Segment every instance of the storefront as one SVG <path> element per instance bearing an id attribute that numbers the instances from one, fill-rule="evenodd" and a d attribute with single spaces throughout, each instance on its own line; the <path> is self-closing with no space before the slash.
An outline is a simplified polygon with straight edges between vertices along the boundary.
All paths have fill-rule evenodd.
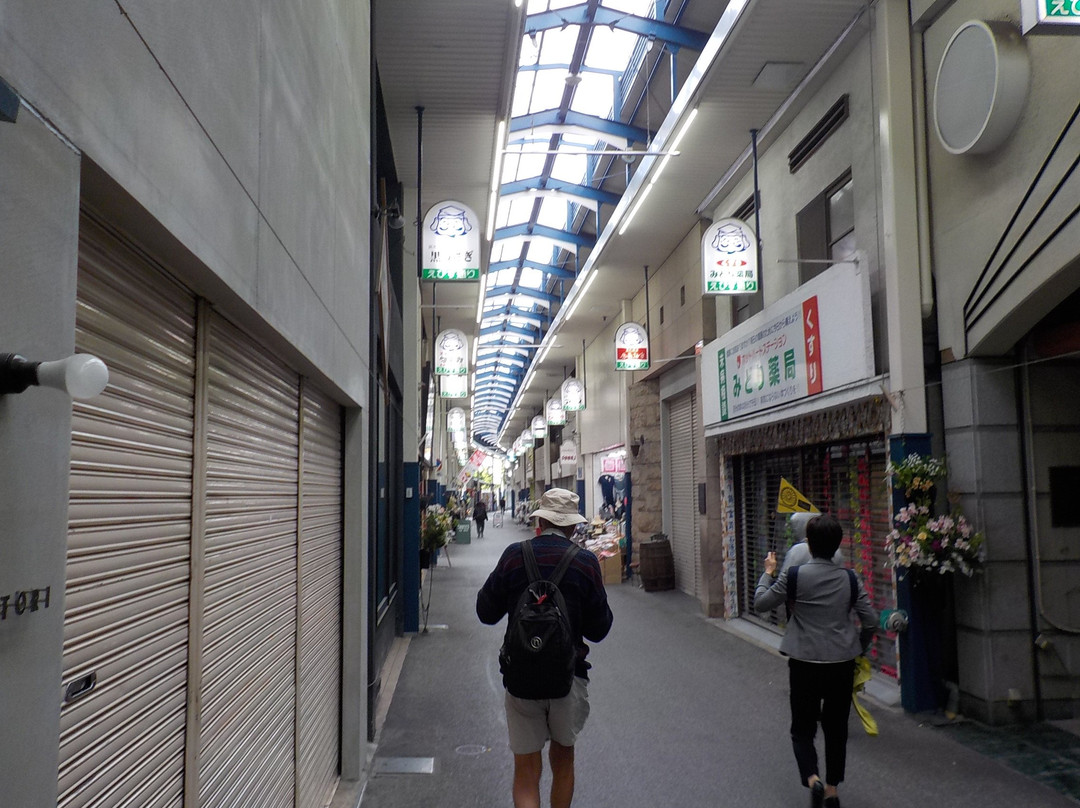
<path id="1" fill-rule="evenodd" d="M 752 612 L 753 592 L 768 551 L 782 556 L 793 540 L 787 512 L 791 503 L 780 504 L 783 480 L 802 495 L 801 510 L 810 506 L 837 517 L 844 529 L 843 551 L 848 564 L 860 574 L 877 610 L 896 607 L 892 573 L 885 568 L 884 539 L 890 528 L 890 506 L 885 477 L 891 410 L 878 378 L 874 377 L 867 274 L 852 263 L 833 267 L 702 349 L 702 391 L 706 441 L 719 460 L 723 492 L 725 617 L 742 618 L 779 633 L 783 627 L 783 613 L 759 616 Z M 869 656 L 875 669 L 888 676 L 897 677 L 895 637 L 880 634 Z"/>

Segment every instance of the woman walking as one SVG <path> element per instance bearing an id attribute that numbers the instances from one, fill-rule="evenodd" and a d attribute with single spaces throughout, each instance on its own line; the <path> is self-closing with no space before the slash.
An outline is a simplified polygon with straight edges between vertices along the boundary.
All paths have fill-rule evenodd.
<path id="1" fill-rule="evenodd" d="M 835 565 L 831 559 L 841 544 L 842 528 L 834 517 L 822 514 L 807 522 L 806 533 L 811 559 L 807 564 L 791 567 L 777 576 L 778 565 L 775 553 L 770 552 L 765 560 L 765 570 L 755 590 L 754 610 L 763 614 L 785 603 L 789 610 L 788 625 L 779 650 L 789 658 L 791 726 L 790 733 L 801 782 L 810 789 L 812 808 L 840 808 L 837 787 L 845 777 L 847 732 L 856 659 L 872 640 L 878 618 L 862 583 L 852 570 Z M 819 721 L 824 735 L 826 768 L 824 782 L 820 776 L 814 739 Z"/>

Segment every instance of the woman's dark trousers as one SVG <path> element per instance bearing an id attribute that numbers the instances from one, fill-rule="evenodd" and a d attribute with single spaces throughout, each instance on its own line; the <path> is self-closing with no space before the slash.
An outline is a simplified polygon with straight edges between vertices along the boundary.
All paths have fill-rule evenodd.
<path id="1" fill-rule="evenodd" d="M 814 741 L 817 725 L 820 720 L 825 742 L 826 773 L 824 779 L 828 785 L 836 786 L 844 780 L 849 716 L 851 705 L 855 660 L 833 663 L 818 663 L 789 659 L 791 724 L 790 732 L 801 781 L 805 785 L 811 775 L 820 774 Z"/>

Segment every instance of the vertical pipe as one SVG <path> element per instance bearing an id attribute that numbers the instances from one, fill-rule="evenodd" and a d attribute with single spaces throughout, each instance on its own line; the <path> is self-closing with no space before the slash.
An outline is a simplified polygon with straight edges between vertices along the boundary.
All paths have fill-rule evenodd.
<path id="1" fill-rule="evenodd" d="M 758 129 L 750 129 L 751 138 L 754 188 L 754 224 L 756 247 L 758 294 L 763 294 L 762 247 L 762 243 L 760 231 L 760 215 L 761 199 L 759 183 L 757 141 Z"/>
<path id="2" fill-rule="evenodd" d="M 415 107 L 417 114 L 417 187 L 416 210 L 416 244 L 417 266 L 417 277 L 420 278 L 422 274 L 422 237 L 423 219 L 422 196 L 423 166 L 423 106 Z"/>
<path id="3" fill-rule="evenodd" d="M 648 273 L 648 265 L 644 265 L 645 294 L 646 316 L 646 331 L 651 343 L 651 316 L 649 292 Z"/>

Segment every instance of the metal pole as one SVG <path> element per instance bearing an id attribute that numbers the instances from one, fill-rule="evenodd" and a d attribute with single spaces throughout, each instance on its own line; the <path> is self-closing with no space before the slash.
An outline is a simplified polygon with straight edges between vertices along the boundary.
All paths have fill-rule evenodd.
<path id="1" fill-rule="evenodd" d="M 423 162 L 423 106 L 417 106 L 416 108 L 418 122 L 417 127 L 417 187 L 416 210 L 416 240 L 417 274 L 418 280 L 422 274 L 422 237 L 423 219 L 422 196 Z"/>
<path id="2" fill-rule="evenodd" d="M 763 294 L 763 274 L 761 270 L 762 264 L 762 243 L 760 229 L 760 216 L 761 198 L 759 185 L 758 168 L 757 141 L 758 129 L 751 129 L 753 170 L 754 190 L 754 222 L 758 276 L 757 280 L 758 284 L 757 294 Z"/>

